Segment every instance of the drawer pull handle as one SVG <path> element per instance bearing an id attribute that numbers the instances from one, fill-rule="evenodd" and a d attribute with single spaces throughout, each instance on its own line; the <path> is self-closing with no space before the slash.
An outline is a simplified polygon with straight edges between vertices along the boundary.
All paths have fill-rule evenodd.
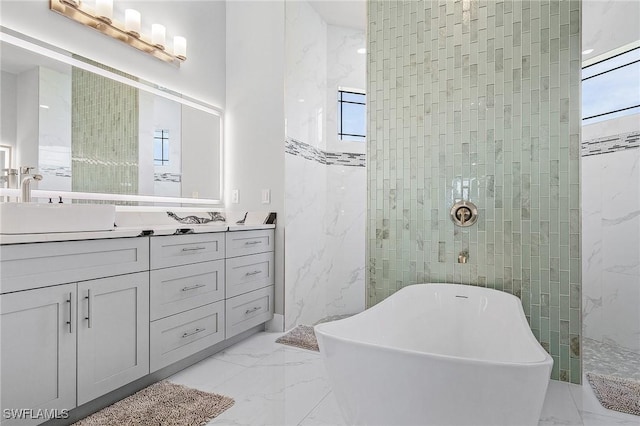
<path id="1" fill-rule="evenodd" d="M 198 285 L 184 287 L 181 291 L 185 292 L 188 291 L 193 290 L 207 286 L 204 284 L 196 284 Z"/>
<path id="2" fill-rule="evenodd" d="M 245 315 L 247 315 L 261 309 L 261 307 L 257 306 L 259 307 L 254 307 L 250 309 L 247 309 L 245 313 Z"/>
<path id="3" fill-rule="evenodd" d="M 261 273 L 261 271 L 257 270 L 252 272 L 248 272 L 244 275 L 247 276 L 251 276 L 256 275 Z"/>
<path id="4" fill-rule="evenodd" d="M 244 243 L 246 244 L 244 245 L 251 245 L 262 244 L 262 241 L 249 241 Z"/>
<path id="5" fill-rule="evenodd" d="M 87 301 L 87 315 L 84 320 L 87 320 L 87 326 L 88 328 L 92 328 L 91 308 L 91 290 L 87 290 L 87 295 L 85 298 Z"/>
<path id="6" fill-rule="evenodd" d="M 68 302 L 69 310 L 69 320 L 65 322 L 67 323 L 69 327 L 69 333 L 73 333 L 73 327 L 72 320 L 73 316 L 72 305 L 72 296 L 74 295 L 70 291 L 69 296 L 69 297 L 66 301 L 67 304 Z"/>
<path id="7" fill-rule="evenodd" d="M 206 328 L 196 328 L 195 330 L 191 332 L 187 332 L 183 333 L 181 337 L 184 338 L 197 334 L 206 330 Z"/>
<path id="8" fill-rule="evenodd" d="M 204 250 L 207 248 L 205 247 L 200 246 L 198 247 L 183 248 L 182 251 L 185 252 L 195 251 Z"/>

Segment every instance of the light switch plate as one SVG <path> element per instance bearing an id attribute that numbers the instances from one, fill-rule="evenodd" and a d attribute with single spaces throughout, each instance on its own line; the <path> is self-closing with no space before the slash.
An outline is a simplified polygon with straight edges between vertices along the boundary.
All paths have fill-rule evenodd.
<path id="1" fill-rule="evenodd" d="M 270 189 L 262 189 L 262 203 L 265 204 L 270 204 Z"/>
<path id="2" fill-rule="evenodd" d="M 239 190 L 235 189 L 233 189 L 231 193 L 232 203 L 236 203 L 235 204 L 239 203 Z"/>

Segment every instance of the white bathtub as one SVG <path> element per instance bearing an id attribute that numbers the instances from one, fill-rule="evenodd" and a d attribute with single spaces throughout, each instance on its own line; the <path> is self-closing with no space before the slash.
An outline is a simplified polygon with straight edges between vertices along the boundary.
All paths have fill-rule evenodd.
<path id="1" fill-rule="evenodd" d="M 554 361 L 539 344 L 530 330 L 519 299 L 507 293 L 478 287 L 452 284 L 421 284 L 406 287 L 366 311 L 349 318 L 315 326 L 320 350 L 333 391 L 348 425 L 537 425 Z"/>

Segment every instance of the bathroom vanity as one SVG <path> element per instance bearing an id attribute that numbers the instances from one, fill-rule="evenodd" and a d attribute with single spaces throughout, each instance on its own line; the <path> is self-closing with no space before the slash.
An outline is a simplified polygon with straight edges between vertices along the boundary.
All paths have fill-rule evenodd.
<path id="1" fill-rule="evenodd" d="M 274 306 L 274 225 L 264 225 L 263 229 L 231 230 L 225 226 L 211 227 L 217 231 L 176 235 L 148 236 L 8 244 L 0 245 L 0 272 L 2 409 L 14 408 L 71 410 L 95 400 L 111 393 L 111 400 L 156 381 L 229 345 L 272 318 Z M 11 424 L 11 420 L 3 419 L 2 425 Z M 43 234 L 42 241 L 52 237 Z"/>

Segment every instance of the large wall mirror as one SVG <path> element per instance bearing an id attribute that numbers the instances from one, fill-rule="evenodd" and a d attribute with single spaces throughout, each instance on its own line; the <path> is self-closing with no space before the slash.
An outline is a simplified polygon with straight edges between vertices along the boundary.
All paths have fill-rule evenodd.
<path id="1" fill-rule="evenodd" d="M 222 110 L 99 64 L 0 27 L 1 97 L 1 145 L 11 157 L 4 160 L 4 169 L 34 166 L 43 177 L 34 193 L 35 197 L 42 198 L 62 196 L 66 198 L 104 200 L 132 205 L 178 204 L 222 204 L 222 169 L 223 123 Z M 15 194 L 10 178 L 3 180 L 3 195 Z"/>

